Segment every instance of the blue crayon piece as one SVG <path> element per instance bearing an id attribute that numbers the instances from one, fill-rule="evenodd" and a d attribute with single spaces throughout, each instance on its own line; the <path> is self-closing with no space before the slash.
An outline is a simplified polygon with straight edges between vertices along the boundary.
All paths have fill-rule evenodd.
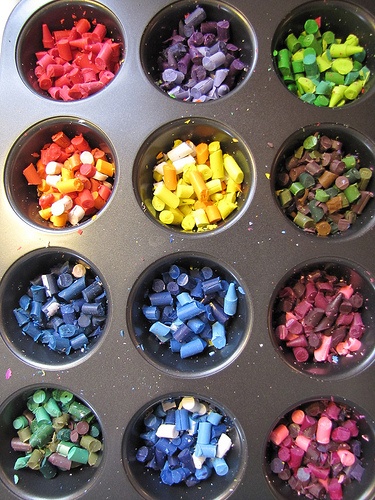
<path id="1" fill-rule="evenodd" d="M 223 458 L 217 458 L 217 457 L 212 460 L 213 467 L 217 475 L 222 476 L 226 475 L 228 473 L 229 469 L 229 468 L 226 462 Z"/>
<path id="2" fill-rule="evenodd" d="M 225 328 L 223 324 L 216 321 L 212 326 L 212 336 L 211 340 L 213 345 L 218 349 L 222 349 L 226 344 L 226 333 Z"/>
<path id="3" fill-rule="evenodd" d="M 235 285 L 232 281 L 232 283 L 230 283 L 226 294 L 224 298 L 224 311 L 227 315 L 232 316 L 236 314 L 237 308 L 238 299 L 236 291 Z"/>
<path id="4" fill-rule="evenodd" d="M 75 281 L 68 287 L 62 290 L 58 293 L 58 297 L 59 297 L 67 302 L 75 298 L 85 289 L 86 285 L 85 280 L 85 276 L 81 276 L 83 277 L 79 278 Z"/>
<path id="5" fill-rule="evenodd" d="M 160 317 L 160 310 L 155 306 L 143 306 L 142 309 L 142 311 L 144 315 L 148 320 L 153 321 L 158 321 Z"/>
<path id="6" fill-rule="evenodd" d="M 210 422 L 204 421 L 200 421 L 198 427 L 197 443 L 202 445 L 209 444 L 211 439 L 211 429 L 212 425 Z"/>
<path id="7" fill-rule="evenodd" d="M 205 308 L 203 304 L 194 300 L 194 301 L 185 304 L 177 309 L 177 317 L 182 321 L 186 321 L 203 313 L 205 309 Z"/>
<path id="8" fill-rule="evenodd" d="M 180 357 L 183 359 L 196 355 L 202 352 L 207 345 L 207 344 L 204 340 L 199 337 L 181 346 L 180 353 Z"/>

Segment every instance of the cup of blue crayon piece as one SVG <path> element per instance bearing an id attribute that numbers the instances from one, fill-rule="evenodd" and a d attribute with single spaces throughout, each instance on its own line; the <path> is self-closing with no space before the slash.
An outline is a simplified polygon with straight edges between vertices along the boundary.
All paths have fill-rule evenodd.
<path id="1" fill-rule="evenodd" d="M 135 490 L 145 499 L 161 500 L 170 496 L 183 499 L 194 498 L 229 498 L 236 489 L 246 471 L 247 463 L 247 442 L 240 423 L 230 410 L 211 398 L 206 398 L 194 393 L 184 394 L 171 393 L 146 404 L 136 412 L 130 421 L 125 431 L 122 446 L 122 455 L 125 471 Z M 223 458 L 227 467 L 227 473 L 222 475 L 216 473 L 211 464 L 212 459 L 206 459 L 208 466 L 212 470 L 210 476 L 196 484 L 192 480 L 196 475 L 189 473 L 188 486 L 184 480 L 172 484 L 164 483 L 161 479 L 161 471 L 147 466 L 147 461 L 141 462 L 137 456 L 140 449 L 144 445 L 147 432 L 154 433 L 151 429 L 145 426 L 145 420 L 155 417 L 155 421 L 161 421 L 170 420 L 162 408 L 170 403 L 179 405 L 185 397 L 206 406 L 208 412 L 213 411 L 220 419 L 220 425 L 231 441 L 230 447 Z M 184 454 L 193 454 L 197 439 L 197 428 L 194 435 L 189 438 L 190 447 L 186 446 Z M 181 450 L 172 444 L 173 449 L 175 450 L 173 460 L 177 460 Z M 179 431 L 182 441 L 187 437 L 184 432 Z M 179 406 L 175 406 L 172 410 L 173 413 Z M 168 460 L 165 456 L 166 466 L 168 466 Z M 197 469 L 197 477 L 200 477 L 200 473 Z M 154 448 L 149 441 L 149 448 Z M 185 466 L 181 462 L 180 468 Z M 160 419 L 157 415 L 161 415 Z"/>
<path id="2" fill-rule="evenodd" d="M 346 421 L 345 425 L 354 423 L 359 435 L 351 437 L 347 446 L 358 454 L 353 465 L 343 468 L 342 472 L 348 475 L 342 482 L 341 490 L 345 500 L 369 499 L 374 497 L 375 491 L 374 446 L 375 434 L 373 422 L 373 417 L 355 403 L 339 396 L 325 393 L 321 397 L 307 398 L 286 408 L 284 413 L 273 422 L 264 441 L 264 455 L 263 470 L 269 487 L 274 498 L 279 500 L 288 499 L 296 500 L 306 496 L 302 493 L 303 485 L 307 486 L 305 494 L 309 492 L 308 485 L 315 493 L 314 498 L 320 498 L 318 493 L 325 494 L 325 490 L 313 474 L 308 478 L 309 472 L 308 463 L 310 463 L 313 470 L 320 472 L 320 465 L 316 458 L 324 448 L 324 444 L 319 451 L 319 443 L 315 441 L 315 433 L 311 436 L 314 440 L 307 452 L 304 452 L 304 462 L 292 469 L 296 472 L 291 480 L 292 487 L 288 484 L 289 468 L 286 463 L 279 459 L 277 451 L 285 452 L 288 448 L 274 444 L 275 438 L 272 433 L 280 426 L 285 426 L 289 432 L 285 444 L 291 436 L 294 443 L 296 436 L 295 431 L 301 426 L 305 429 L 300 433 L 309 436 L 309 430 L 301 424 L 296 424 L 298 416 L 292 418 L 293 413 L 303 411 L 310 418 L 315 420 L 315 425 L 311 429 L 316 428 L 323 406 L 331 405 L 335 411 L 340 407 L 339 420 L 332 420 L 332 431 Z M 327 445 L 337 449 L 344 444 L 332 441 Z M 305 483 L 298 482 L 298 474 L 302 477 L 306 471 L 308 474 L 304 477 Z M 325 467 L 333 468 L 334 466 L 326 463 Z M 296 458 L 301 453 L 296 453 Z M 294 445 L 297 450 L 298 446 Z"/>
<path id="3" fill-rule="evenodd" d="M 277 285 L 271 298 L 268 319 L 270 339 L 277 353 L 292 370 L 317 379 L 334 380 L 340 380 L 357 375 L 371 365 L 375 358 L 375 352 L 373 318 L 373 306 L 375 299 L 375 292 L 371 275 L 357 263 L 337 258 L 331 257 L 326 259 L 315 259 L 304 262 L 296 266 L 287 273 Z M 315 349 L 319 348 L 320 343 L 314 345 L 312 338 L 323 331 L 312 317 L 315 313 L 319 314 L 320 322 L 328 318 L 319 305 L 317 301 L 304 299 L 308 294 L 298 295 L 298 290 L 306 289 L 314 282 L 320 281 L 323 291 L 325 283 L 330 282 L 331 278 L 338 283 L 337 290 L 347 285 L 353 290 L 352 296 L 356 294 L 362 302 L 358 312 L 363 329 L 359 350 L 351 352 L 338 351 L 339 334 L 340 311 L 336 313 L 337 323 L 328 324 L 324 332 L 327 337 L 332 336 L 332 341 L 326 359 L 321 359 L 314 355 Z M 306 346 L 302 349 L 307 349 L 309 356 L 306 361 L 298 360 L 298 353 L 294 352 L 293 342 L 288 344 L 288 339 L 281 339 L 277 332 L 280 324 L 287 325 L 288 320 L 285 315 L 290 311 L 290 318 L 297 317 L 294 311 L 299 304 L 309 306 L 310 317 L 306 314 L 299 322 L 306 329 L 302 334 L 309 341 L 304 344 L 295 342 L 295 346 Z M 294 305 L 290 306 L 287 294 L 289 289 L 295 297 Z M 341 343 L 350 337 L 350 326 L 344 327 L 348 332 L 342 336 Z M 330 301 L 330 297 L 328 293 L 324 300 Z M 338 293 L 330 292 L 332 297 Z"/>
<path id="4" fill-rule="evenodd" d="M 15 262 L 5 273 L 0 286 L 0 314 L 1 334 L 3 339 L 15 356 L 30 365 L 49 370 L 60 370 L 70 366 L 75 366 L 93 354 L 103 341 L 108 325 L 108 316 L 110 312 L 110 299 L 107 294 L 107 285 L 101 274 L 94 264 L 70 250 L 57 247 L 49 247 L 26 254 Z M 40 298 L 33 294 L 40 290 Z M 71 281 L 62 283 L 66 279 Z"/>
<path id="5" fill-rule="evenodd" d="M 83 408 L 87 414 L 82 420 L 87 419 L 91 428 L 90 431 L 100 443 L 103 439 L 103 430 L 99 418 L 89 403 L 64 387 L 51 386 L 47 384 L 42 387 L 34 385 L 25 387 L 13 394 L 4 401 L 0 408 L 0 425 L 1 441 L 0 445 L 1 455 L 0 479 L 9 490 L 11 494 L 19 498 L 48 499 L 72 499 L 90 492 L 101 472 L 103 460 L 105 459 L 105 450 L 101 450 L 96 453 L 96 462 L 91 466 L 87 463 L 77 463 L 70 470 L 56 469 L 53 477 L 44 476 L 40 470 L 34 470 L 28 467 L 14 469 L 16 460 L 25 455 L 25 452 L 15 451 L 11 446 L 11 440 L 17 438 L 17 432 L 13 425 L 14 420 L 21 416 L 27 408 L 28 399 L 38 390 L 48 393 L 56 390 L 66 394 L 73 398 L 80 410 Z"/>
<path id="6" fill-rule="evenodd" d="M 304 3 L 293 10 L 282 20 L 275 32 L 272 42 L 272 53 L 275 70 L 283 86 L 304 102 L 317 106 L 335 108 L 339 109 L 356 103 L 373 94 L 375 65 L 374 60 L 375 47 L 374 34 L 374 18 L 367 10 L 353 3 L 339 0 L 329 1 L 319 0 Z M 336 69 L 337 61 L 332 66 L 332 62 L 341 52 L 336 53 L 336 47 L 332 48 L 333 60 L 331 54 L 331 45 L 353 43 L 353 37 L 349 42 L 346 38 L 353 35 L 357 38 L 355 45 L 364 48 L 360 55 L 353 51 L 348 54 L 344 52 L 342 57 L 353 58 L 354 67 Z M 352 84 L 353 88 L 341 96 L 341 91 Z M 331 99 L 333 86 L 337 86 Z M 327 81 L 331 88 L 327 88 Z"/>
<path id="7" fill-rule="evenodd" d="M 307 125 L 297 130 L 285 140 L 276 154 L 271 169 L 271 194 L 280 212 L 295 231 L 301 232 L 308 237 L 327 238 L 331 243 L 359 237 L 373 228 L 375 205 L 374 199 L 375 185 L 373 170 L 375 163 L 375 147 L 370 138 L 354 128 L 331 122 L 323 122 Z M 349 183 L 349 189 L 337 188 L 340 178 Z M 342 166 L 341 171 L 334 172 L 334 163 Z M 322 179 L 325 175 L 333 177 L 328 183 Z M 298 185 L 301 189 L 299 193 L 293 192 L 293 188 Z M 333 206 L 334 200 L 342 199 L 338 206 Z M 355 195 L 350 199 L 350 189 L 355 190 Z M 313 167 L 318 169 L 315 173 Z"/>
<path id="8" fill-rule="evenodd" d="M 198 4 L 191 0 L 182 0 L 169 5 L 160 11 L 147 25 L 142 37 L 140 52 L 140 57 L 144 72 L 151 83 L 167 97 L 186 102 L 213 102 L 229 95 L 248 81 L 255 67 L 257 58 L 257 38 L 249 20 L 232 6 L 223 2 L 219 5 L 215 2 L 207 0 Z M 225 76 L 220 77 L 218 82 L 220 72 L 225 72 Z M 168 71 L 173 75 L 165 76 Z M 203 50 L 206 54 L 203 62 Z M 225 33 L 219 33 L 224 29 Z M 175 38 L 177 32 L 179 36 Z"/>
<path id="9" fill-rule="evenodd" d="M 235 224 L 247 209 L 254 195 L 257 181 L 254 159 L 251 150 L 244 140 L 233 130 L 224 124 L 210 119 L 199 117 L 187 119 L 179 119 L 169 122 L 158 128 L 147 138 L 140 148 L 136 157 L 133 169 L 133 184 L 137 200 L 143 213 L 162 229 L 196 238 L 219 232 Z M 158 163 L 157 156 L 160 161 L 160 153 L 166 154 L 174 148 L 175 141 L 191 142 L 196 146 L 200 143 L 219 143 L 222 157 L 230 155 L 236 163 L 237 168 L 241 170 L 241 184 L 237 191 L 229 193 L 229 189 L 227 189 L 228 194 L 235 195 L 230 203 L 231 211 L 228 215 L 214 223 L 209 223 L 206 216 L 206 224 L 200 227 L 198 222 L 192 225 L 192 229 L 185 229 L 180 220 L 170 223 L 164 223 L 161 218 L 161 212 L 155 209 L 152 201 L 155 197 L 157 180 L 154 175 L 154 170 Z M 178 198 L 176 203 L 179 215 L 185 215 L 183 204 L 186 202 L 191 208 L 197 199 L 194 192 L 190 200 L 182 200 L 180 206 Z M 211 202 L 211 194 L 207 202 L 217 204 L 222 202 L 218 201 Z M 171 192 L 176 197 L 177 189 Z M 193 164 L 196 157 L 187 155 L 193 158 Z M 228 177 L 224 171 L 223 177 Z M 206 180 L 206 187 L 210 181 Z M 192 213 L 199 211 L 194 209 Z"/>
<path id="10" fill-rule="evenodd" d="M 67 2 L 60 0 L 47 3 L 34 12 L 21 29 L 17 42 L 16 53 L 16 60 L 18 71 L 25 85 L 32 91 L 47 99 L 52 99 L 51 95 L 39 85 L 35 70 L 38 65 L 36 55 L 42 51 L 48 51 L 53 45 L 43 45 L 43 24 L 47 27 L 56 42 L 60 37 L 55 38 L 54 32 L 60 32 L 74 28 L 79 20 L 84 19 L 92 25 L 87 32 L 92 32 L 98 24 L 105 27 L 105 37 L 120 45 L 119 70 L 115 72 L 114 79 L 119 74 L 126 51 L 125 44 L 125 36 L 120 21 L 108 6 L 94 1 L 79 1 Z M 61 74 L 51 76 L 53 85 Z M 101 41 L 101 37 L 91 38 L 91 43 Z M 86 48 L 82 53 L 86 56 L 90 53 Z M 81 83 L 84 79 L 76 77 L 76 82 Z M 107 84 L 97 91 L 107 90 Z M 73 80 L 63 83 L 72 86 Z M 96 91 L 87 97 L 95 95 Z M 110 79 L 109 84 L 114 80 Z M 86 63 L 82 65 L 83 69 Z"/>
<path id="11" fill-rule="evenodd" d="M 215 261 L 203 253 L 192 256 L 184 252 L 162 258 L 144 270 L 135 283 L 129 296 L 127 309 L 127 322 L 129 333 L 138 353 L 155 367 L 176 377 L 193 378 L 207 376 L 223 369 L 235 360 L 243 350 L 250 336 L 253 316 L 250 293 L 243 282 L 227 264 Z M 226 290 L 231 283 L 233 287 L 236 304 L 234 315 L 230 316 L 223 312 Z M 198 288 L 214 282 L 222 289 L 217 292 L 195 292 Z M 155 305 L 160 295 L 169 295 L 168 304 Z M 198 310 L 190 316 L 185 316 L 185 311 L 191 304 Z M 223 342 L 214 340 L 215 334 L 219 335 L 223 331 Z M 189 283 L 178 285 L 180 277 L 190 281 Z M 156 294 L 155 289 L 159 283 L 164 291 Z M 222 318 L 216 319 L 211 313 L 213 307 L 215 315 L 223 313 Z M 156 313 L 152 319 L 148 314 L 152 308 Z M 187 300 L 187 304 L 181 306 L 181 300 Z M 171 276 L 176 270 L 176 275 L 172 280 Z M 205 273 L 209 273 L 207 279 L 204 278 Z"/>

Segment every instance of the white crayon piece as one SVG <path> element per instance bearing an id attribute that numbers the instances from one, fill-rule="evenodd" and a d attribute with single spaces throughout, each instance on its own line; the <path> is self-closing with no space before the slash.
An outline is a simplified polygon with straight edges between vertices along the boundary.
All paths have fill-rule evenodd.
<path id="1" fill-rule="evenodd" d="M 167 154 L 168 158 L 173 162 L 180 159 L 185 157 L 193 153 L 193 151 L 190 145 L 186 142 L 182 142 L 177 146 L 171 149 Z"/>
<path id="2" fill-rule="evenodd" d="M 176 429 L 176 426 L 173 424 L 161 424 L 158 428 L 156 432 L 156 436 L 160 438 L 174 439 L 178 437 L 179 433 Z"/>
<path id="3" fill-rule="evenodd" d="M 232 445 L 232 441 L 230 437 L 226 434 L 222 433 L 219 438 L 217 445 L 217 447 L 216 456 L 219 458 L 223 458 L 227 452 L 228 452 Z"/>

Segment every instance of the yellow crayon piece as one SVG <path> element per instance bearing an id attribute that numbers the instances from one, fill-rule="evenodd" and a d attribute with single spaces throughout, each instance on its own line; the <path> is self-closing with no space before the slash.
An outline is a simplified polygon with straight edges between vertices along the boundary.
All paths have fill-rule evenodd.
<path id="1" fill-rule="evenodd" d="M 55 227 L 65 227 L 66 224 L 68 219 L 68 214 L 64 212 L 63 214 L 55 216 L 51 215 L 50 220 Z"/>
<path id="2" fill-rule="evenodd" d="M 353 62 L 351 58 L 338 58 L 333 61 L 332 66 L 332 70 L 342 75 L 346 75 L 352 71 L 353 69 Z"/>
<path id="3" fill-rule="evenodd" d="M 345 98 L 351 100 L 352 100 L 356 99 L 362 90 L 363 86 L 363 81 L 361 80 L 356 80 L 348 86 L 344 93 Z"/>
<path id="4" fill-rule="evenodd" d="M 244 176 L 243 172 L 238 164 L 234 158 L 234 157 L 228 154 L 224 154 L 223 157 L 225 170 L 230 178 L 235 182 L 240 184 L 243 182 Z"/>
<path id="5" fill-rule="evenodd" d="M 157 184 L 154 190 L 154 196 L 156 196 L 161 200 L 167 205 L 173 208 L 177 208 L 179 204 L 180 200 L 179 200 L 178 196 L 169 190 L 167 188 L 163 182 L 161 182 Z"/>
<path id="6" fill-rule="evenodd" d="M 77 191 L 81 192 L 84 188 L 84 183 L 78 178 L 75 178 L 71 179 L 61 180 L 56 183 L 56 187 L 60 193 L 65 194 L 72 193 Z"/>
<path id="7" fill-rule="evenodd" d="M 222 184 L 220 179 L 213 179 L 211 180 L 206 182 L 206 186 L 208 189 L 209 194 L 210 196 L 214 194 L 214 193 L 221 192 L 222 190 Z"/>
<path id="8" fill-rule="evenodd" d="M 362 46 L 351 44 L 353 43 L 343 43 L 341 44 L 331 44 L 329 50 L 332 58 L 346 58 L 359 53 L 363 51 L 364 50 Z"/>
<path id="9" fill-rule="evenodd" d="M 195 210 L 192 213 L 195 221 L 195 225 L 199 228 L 199 227 L 203 227 L 209 224 L 209 221 L 206 214 L 205 210 L 203 208 L 199 208 L 201 209 Z"/>
<path id="10" fill-rule="evenodd" d="M 180 199 L 186 199 L 191 197 L 194 193 L 194 189 L 191 185 L 186 183 L 181 180 L 177 183 L 177 187 L 175 193 Z"/>
<path id="11" fill-rule="evenodd" d="M 75 178 L 74 177 L 74 172 L 71 170 L 65 167 L 62 167 L 61 170 L 61 179 L 62 181 Z"/>
<path id="12" fill-rule="evenodd" d="M 184 216 L 184 217 L 192 213 L 192 204 L 180 204 L 178 208 Z"/>
<path id="13" fill-rule="evenodd" d="M 329 107 L 334 107 L 338 105 L 344 98 L 345 91 L 348 87 L 344 85 L 336 85 L 332 90 L 331 99 L 330 97 Z"/>
<path id="14" fill-rule="evenodd" d="M 209 154 L 211 154 L 216 151 L 221 149 L 221 146 L 219 141 L 213 141 L 209 143 L 208 148 Z"/>
<path id="15" fill-rule="evenodd" d="M 225 174 L 224 170 L 223 155 L 223 154 L 221 149 L 217 149 L 211 153 L 209 157 L 210 161 L 210 166 L 212 173 L 212 179 L 221 178 L 223 178 Z"/>
<path id="16" fill-rule="evenodd" d="M 218 202 L 217 206 L 223 220 L 224 220 L 237 208 L 237 204 L 229 202 L 224 198 Z"/>
<path id="17" fill-rule="evenodd" d="M 169 209 L 166 209 L 160 212 L 159 217 L 160 221 L 165 224 L 174 225 L 179 225 L 182 223 L 184 216 L 182 212 L 180 210 L 169 207 Z"/>
<path id="18" fill-rule="evenodd" d="M 39 210 L 39 215 L 45 220 L 49 220 L 52 215 L 52 212 L 50 207 L 47 207 L 47 208 Z"/>
<path id="19" fill-rule="evenodd" d="M 195 219 L 193 215 L 191 214 L 189 214 L 185 216 L 181 223 L 181 227 L 186 231 L 191 231 L 194 229 L 195 225 Z"/>
<path id="20" fill-rule="evenodd" d="M 297 84 L 300 86 L 303 91 L 303 93 L 314 93 L 316 89 L 316 86 L 309 78 L 305 77 L 299 77 L 297 80 Z"/>
<path id="21" fill-rule="evenodd" d="M 235 193 L 240 192 L 242 191 L 241 186 L 241 184 L 237 183 L 235 183 L 232 179 L 228 179 L 226 187 L 226 192 L 229 193 Z"/>
<path id="22" fill-rule="evenodd" d="M 212 178 L 212 171 L 210 167 L 204 164 L 197 164 L 197 171 L 200 172 L 204 180 L 205 181 L 206 181 L 211 178 Z"/>
<path id="23" fill-rule="evenodd" d="M 95 165 L 97 171 L 111 177 L 114 175 L 115 171 L 114 165 L 102 159 L 98 159 Z"/>
<path id="24" fill-rule="evenodd" d="M 159 198 L 157 196 L 153 196 L 152 200 L 151 201 L 152 205 L 156 211 L 160 211 L 164 210 L 165 206 L 165 203 Z"/>

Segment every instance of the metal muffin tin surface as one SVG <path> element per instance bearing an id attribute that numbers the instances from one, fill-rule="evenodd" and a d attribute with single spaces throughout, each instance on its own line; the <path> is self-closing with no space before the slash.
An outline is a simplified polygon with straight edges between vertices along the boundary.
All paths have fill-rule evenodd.
<path id="1" fill-rule="evenodd" d="M 275 32 L 292 11 L 305 3 L 297 0 L 250 2 L 243 0 L 207 3 L 218 8 L 225 19 L 226 4 L 251 31 L 255 43 L 251 73 L 229 94 L 215 101 L 204 103 L 179 102 L 162 93 L 145 73 L 142 42 L 145 29 L 162 10 L 176 4 L 163 0 L 133 2 L 124 0 L 89 1 L 86 5 L 107 9 L 116 20 L 124 45 L 124 60 L 116 77 L 104 90 L 81 101 L 58 102 L 36 93 L 19 73 L 18 38 L 24 27 L 39 10 L 60 3 L 43 0 L 21 0 L 11 14 L 5 27 L 0 60 L 0 100 L 1 112 L 0 156 L 1 180 L 0 184 L 1 242 L 0 276 L 6 284 L 5 273 L 31 252 L 47 249 L 77 254 L 94 265 L 106 283 L 110 304 L 105 333 L 91 354 L 67 363 L 40 364 L 22 348 L 11 349 L 9 343 L 9 322 L 0 317 L 0 414 L 14 397 L 38 387 L 61 387 L 72 391 L 94 409 L 102 427 L 105 446 L 103 457 L 96 472 L 64 478 L 62 490 L 57 482 L 38 479 L 39 490 L 31 493 L 22 475 L 18 485 L 13 484 L 9 446 L 11 436 L 5 433 L 8 416 L 0 417 L 1 454 L 0 463 L 0 495 L 2 499 L 25 498 L 96 498 L 121 499 L 161 498 L 161 491 L 173 498 L 213 499 L 222 498 L 265 500 L 283 497 L 268 482 L 265 454 L 268 435 L 279 418 L 292 408 L 306 401 L 327 397 L 336 398 L 364 411 L 372 438 L 375 432 L 374 339 L 366 344 L 366 364 L 362 370 L 355 370 L 349 375 L 303 372 L 286 363 L 271 338 L 271 311 L 275 290 L 295 268 L 301 268 L 305 262 L 343 261 L 364 271 L 372 288 L 375 279 L 373 199 L 367 208 L 364 227 L 358 218 L 359 230 L 349 229 L 347 234 L 321 238 L 305 233 L 286 219 L 279 208 L 272 183 L 274 160 L 288 138 L 301 128 L 324 123 L 349 127 L 367 138 L 370 150 L 375 140 L 373 86 L 357 101 L 336 109 L 320 108 L 302 102 L 285 88 L 276 72 L 272 55 Z M 246 324 L 239 323 L 245 338 L 238 353 L 204 374 L 204 360 L 193 362 L 191 371 L 186 378 L 158 365 L 155 353 L 151 362 L 134 340 L 129 318 L 134 288 L 159 259 L 178 260 L 180 255 L 198 260 L 201 256 L 234 274 L 244 286 L 248 307 Z M 254 162 L 249 168 L 252 197 L 233 222 L 211 232 L 188 234 L 161 225 L 145 214 L 134 177 L 141 167 L 135 163 L 146 140 L 173 122 L 194 124 L 195 119 L 200 122 L 206 120 L 238 134 Z M 116 162 L 115 188 L 107 206 L 96 218 L 77 227 L 55 230 L 33 224 L 15 210 L 9 200 L 6 169 L 15 167 L 6 162 L 13 146 L 35 124 L 65 117 L 93 125 L 109 139 Z M 150 491 L 138 487 L 127 466 L 129 426 L 139 411 L 171 395 L 196 395 L 227 410 L 241 426 L 232 453 L 239 480 L 218 491 L 213 477 L 207 490 L 171 488 L 159 490 L 158 480 L 149 482 Z M 366 467 L 365 490 L 359 497 L 350 488 L 348 499 L 369 500 L 375 495 L 373 446 L 372 457 Z M 358 0 L 353 3 L 326 0 L 325 6 L 342 4 L 366 14 L 374 27 L 375 7 L 373 0 Z M 366 303 L 368 321 L 374 322 L 375 303 Z M 187 11 L 206 3 L 185 1 Z M 368 53 L 369 65 L 373 68 L 375 53 Z M 84 4 L 70 0 L 66 5 Z M 15 333 L 11 332 L 12 342 L 17 342 Z M 237 460 L 236 452 L 246 455 Z M 194 365 L 200 368 L 194 377 Z"/>

